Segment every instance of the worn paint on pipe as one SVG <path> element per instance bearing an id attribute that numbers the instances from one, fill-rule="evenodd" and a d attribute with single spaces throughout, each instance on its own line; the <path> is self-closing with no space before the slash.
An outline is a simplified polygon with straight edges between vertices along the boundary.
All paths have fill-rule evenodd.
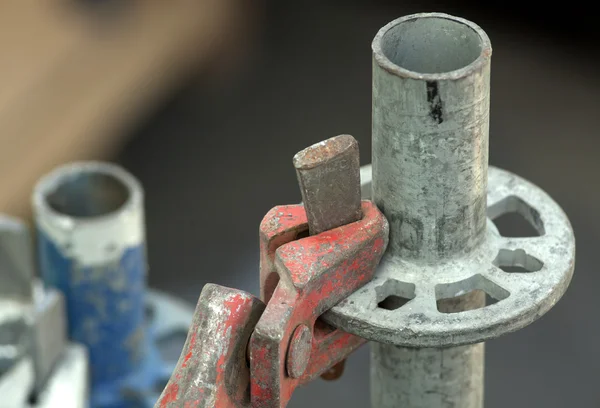
<path id="1" fill-rule="evenodd" d="M 126 383 L 126 377 L 139 373 L 148 348 L 145 336 L 145 319 L 144 299 L 147 269 L 142 188 L 136 179 L 120 167 L 108 163 L 84 162 L 60 167 L 41 179 L 34 190 L 33 201 L 37 231 L 39 268 L 45 283 L 62 291 L 66 298 L 69 338 L 89 347 L 93 406 L 112 406 L 111 397 L 102 396 L 104 402 L 94 401 L 95 389 L 110 389 L 112 384 Z"/>

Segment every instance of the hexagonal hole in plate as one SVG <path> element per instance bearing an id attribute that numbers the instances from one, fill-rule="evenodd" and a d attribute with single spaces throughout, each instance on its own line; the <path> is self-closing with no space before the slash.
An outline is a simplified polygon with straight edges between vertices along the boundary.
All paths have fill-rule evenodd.
<path id="1" fill-rule="evenodd" d="M 377 303 L 379 308 L 387 310 L 396 310 L 403 306 L 415 297 L 415 284 L 403 282 L 392 279 L 388 279 L 384 284 L 376 288 Z"/>
<path id="2" fill-rule="evenodd" d="M 545 235 L 545 228 L 539 212 L 525 201 L 519 197 L 515 196 L 509 196 L 496 203 L 488 208 L 487 213 L 488 217 L 494 222 L 500 234 L 505 237 L 533 237 Z"/>
<path id="3" fill-rule="evenodd" d="M 496 258 L 494 259 L 493 264 L 505 272 L 512 273 L 528 273 L 540 271 L 543 267 L 543 262 L 536 258 L 528 254 L 522 249 L 511 250 L 507 249 L 500 249 Z"/>
<path id="4" fill-rule="evenodd" d="M 483 276 L 478 274 L 462 281 L 445 284 L 438 284 L 435 289 L 436 295 L 436 302 L 438 311 L 442 313 L 457 313 L 474 310 L 494 304 L 507 298 L 510 294 L 509 292 Z"/>

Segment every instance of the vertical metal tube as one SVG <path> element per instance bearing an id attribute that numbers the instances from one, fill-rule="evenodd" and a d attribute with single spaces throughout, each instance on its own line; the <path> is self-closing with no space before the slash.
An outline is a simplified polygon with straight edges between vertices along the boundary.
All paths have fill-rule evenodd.
<path id="1" fill-rule="evenodd" d="M 375 202 L 390 221 L 390 241 L 386 256 L 397 257 L 410 262 L 434 265 L 465 256 L 484 242 L 486 222 L 486 191 L 487 187 L 489 87 L 491 47 L 488 37 L 479 27 L 469 21 L 439 13 L 411 15 L 394 21 L 380 30 L 373 42 L 373 157 L 372 194 Z M 372 403 L 374 408 L 480 408 L 483 403 L 483 344 L 443 349 L 411 349 L 381 344 L 372 344 Z M 485 305 L 483 293 L 475 292 L 461 298 L 441 302 L 438 307 L 443 312 L 459 311 Z"/>
<path id="2" fill-rule="evenodd" d="M 435 263 L 470 251 L 483 241 L 486 222 L 486 189 L 487 185 L 489 85 L 491 46 L 485 33 L 471 22 L 441 14 L 422 14 L 397 20 L 381 29 L 373 43 L 373 158 L 373 198 L 390 222 L 391 229 L 388 253 L 419 262 Z"/>
<path id="3" fill-rule="evenodd" d="M 105 163 L 87 162 L 60 167 L 40 180 L 34 190 L 33 201 L 38 237 L 38 256 L 40 271 L 45 283 L 62 291 L 66 299 L 69 335 L 73 340 L 89 347 L 92 388 L 112 382 L 116 384 L 139 368 L 144 356 L 144 297 L 146 277 L 146 260 L 143 197 L 142 188 L 136 179 L 118 166 Z"/>

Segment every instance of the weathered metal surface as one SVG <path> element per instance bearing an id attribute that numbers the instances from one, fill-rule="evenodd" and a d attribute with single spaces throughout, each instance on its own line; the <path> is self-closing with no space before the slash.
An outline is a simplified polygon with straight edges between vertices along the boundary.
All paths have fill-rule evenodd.
<path id="1" fill-rule="evenodd" d="M 261 289 L 267 306 L 253 333 L 250 343 L 251 391 L 252 403 L 255 408 L 284 407 L 299 384 L 309 381 L 340 362 L 357 347 L 363 344 L 365 340 L 315 322 L 320 315 L 370 279 L 387 244 L 388 223 L 373 203 L 364 200 L 362 204 L 362 220 L 302 239 L 295 239 L 309 228 L 303 205 L 295 205 L 275 207 L 264 218 L 260 228 L 261 248 Z M 286 357 L 294 331 L 301 324 L 312 329 L 312 349 L 306 370 L 300 378 L 289 376 L 286 369 Z"/>
<path id="2" fill-rule="evenodd" d="M 234 289 L 225 288 L 217 285 L 207 284 L 200 295 L 194 315 L 194 319 L 177 366 L 164 390 L 155 406 L 157 408 L 193 408 L 229 408 L 250 407 L 250 373 L 246 358 L 248 341 L 253 330 L 265 307 L 259 299 L 247 293 Z"/>
<path id="3" fill-rule="evenodd" d="M 360 174 L 359 153 L 358 143 L 351 135 L 339 135 L 308 147 L 295 155 L 293 161 L 296 170 L 304 204 L 307 213 L 310 234 L 315 235 L 328 230 L 357 221 L 361 216 Z"/>
<path id="4" fill-rule="evenodd" d="M 452 347 L 442 349 L 428 348 L 407 348 L 371 342 L 371 407 L 379 407 L 410 408 L 414 407 L 423 408 L 439 407 L 450 408 L 473 408 L 482 406 L 484 391 L 482 385 L 484 377 L 484 364 L 482 364 L 484 353 L 484 344 L 480 343 L 476 345 Z"/>
<path id="5" fill-rule="evenodd" d="M 557 203 L 538 187 L 511 173 L 494 167 L 489 167 L 488 214 L 494 219 L 508 212 L 521 212 L 532 219 L 543 234 L 535 237 L 504 237 L 500 235 L 492 221 L 488 221 L 486 242 L 478 256 L 450 262 L 437 267 L 420 265 L 397 259 L 385 263 L 385 256 L 372 281 L 324 314 L 323 318 L 330 324 L 374 341 L 412 347 L 442 347 L 478 343 L 525 327 L 540 317 L 556 304 L 568 287 L 573 274 L 575 254 L 575 240 L 569 220 Z M 440 313 L 436 299 L 451 298 L 476 289 L 484 290 L 499 302 L 488 306 L 459 313 Z M 377 306 L 385 297 L 395 294 L 412 300 L 395 310 L 388 310 Z M 538 271 L 506 272 L 511 266 L 525 265 L 529 263 L 541 267 Z M 514 203 L 526 203 L 520 207 Z"/>
<path id="6" fill-rule="evenodd" d="M 373 280 L 325 314 L 324 320 L 336 327 L 381 343 L 372 348 L 372 403 L 375 408 L 405 407 L 410 408 L 480 408 L 483 403 L 483 345 L 471 345 L 523 327 L 541 316 L 557 302 L 570 282 L 574 265 L 574 237 L 569 221 L 558 205 L 539 188 L 510 173 L 495 169 L 488 171 L 489 83 L 491 48 L 487 35 L 476 25 L 466 20 L 438 13 L 408 16 L 394 21 L 380 30 L 373 43 L 373 135 L 372 198 L 390 222 L 390 245 Z M 537 231 L 540 236 L 525 238 L 502 237 L 491 220 L 507 212 L 519 212 Z M 485 293 L 498 302 L 486 306 Z"/>
<path id="7" fill-rule="evenodd" d="M 479 27 L 467 21 L 440 14 L 421 14 L 398 19 L 381 29 L 373 41 L 373 84 L 372 115 L 373 161 L 372 198 L 389 220 L 391 229 L 388 261 L 381 265 L 382 270 L 393 270 L 392 277 L 405 277 L 407 271 L 397 261 L 430 268 L 414 268 L 415 280 L 427 280 L 435 286 L 426 288 L 436 291 L 447 276 L 442 266 L 454 262 L 452 270 L 467 267 L 469 257 L 478 256 L 485 240 L 489 112 L 489 81 L 491 45 L 487 36 Z M 463 346 L 467 351 L 432 349 L 402 349 L 392 345 L 377 345 L 372 348 L 371 399 L 373 408 L 481 408 L 483 404 L 483 376 L 470 377 L 471 372 L 483 372 L 483 354 L 473 352 L 477 346 Z M 406 282 L 399 281 L 384 282 L 375 307 L 393 313 L 404 308 L 412 311 L 401 322 L 403 333 L 419 326 L 428 309 L 411 301 L 403 306 L 385 304 L 388 297 L 402 295 L 408 300 L 424 293 L 424 286 L 404 288 L 393 288 Z M 485 297 L 477 296 L 472 288 L 464 286 L 447 297 L 462 296 L 454 301 L 443 300 L 434 291 L 436 312 L 448 312 L 437 303 L 446 302 L 445 309 L 466 310 L 469 302 L 477 308 L 485 306 Z M 447 328 L 439 327 L 442 336 Z"/>
<path id="8" fill-rule="evenodd" d="M 469 253 L 479 247 L 485 239 L 489 112 L 489 89 L 491 46 L 487 35 L 473 23 L 443 14 L 433 13 L 408 16 L 391 22 L 380 30 L 373 41 L 372 151 L 373 199 L 390 223 L 391 233 L 388 254 L 421 263 L 432 263 Z"/>

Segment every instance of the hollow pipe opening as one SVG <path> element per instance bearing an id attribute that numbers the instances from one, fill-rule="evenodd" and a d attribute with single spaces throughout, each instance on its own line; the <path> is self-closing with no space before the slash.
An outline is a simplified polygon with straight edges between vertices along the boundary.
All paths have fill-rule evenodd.
<path id="1" fill-rule="evenodd" d="M 56 211 L 66 215 L 77 217 L 93 217 L 105 215 L 113 212 L 119 209 L 127 200 L 129 196 L 129 191 L 123 182 L 112 175 L 92 172 L 82 172 L 59 182 L 55 190 L 48 193 L 46 199 L 49 205 Z"/>
<path id="2" fill-rule="evenodd" d="M 470 70 L 470 66 L 477 66 L 479 61 L 488 57 L 491 52 L 490 40 L 481 28 L 468 20 L 440 13 L 418 14 L 396 20 L 382 28 L 375 39 L 373 46 L 375 55 L 381 65 L 394 72 L 410 77 L 430 76 Z"/>
<path id="3" fill-rule="evenodd" d="M 139 200 L 141 188 L 136 180 L 120 167 L 106 163 L 94 162 L 85 162 L 60 167 L 42 179 L 36 188 L 34 194 L 34 203 L 37 208 L 43 208 L 49 213 L 56 216 L 90 221 L 119 213 Z"/>

